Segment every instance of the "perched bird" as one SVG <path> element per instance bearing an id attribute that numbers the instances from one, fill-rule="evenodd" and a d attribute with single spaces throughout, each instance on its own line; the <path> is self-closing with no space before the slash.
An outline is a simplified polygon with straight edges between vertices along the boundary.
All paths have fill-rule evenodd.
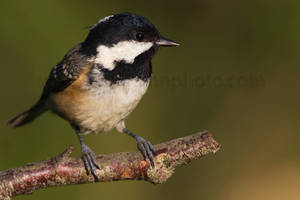
<path id="1" fill-rule="evenodd" d="M 45 85 L 40 99 L 31 108 L 9 120 L 8 123 L 13 127 L 18 127 L 30 122 L 45 111 L 49 110 L 68 121 L 77 134 L 81 147 L 82 159 L 88 175 L 90 171 L 97 182 L 96 169 L 99 167 L 96 161 L 94 152 L 83 142 L 81 135 L 92 133 L 97 133 L 106 132 L 114 128 L 121 132 L 129 135 L 137 141 L 137 145 L 145 160 L 147 157 L 153 167 L 153 161 L 154 149 L 151 143 L 143 138 L 136 135 L 125 127 L 125 120 L 141 99 L 148 87 L 152 71 L 151 59 L 159 47 L 166 47 L 180 45 L 175 42 L 164 38 L 150 21 L 143 17 L 129 13 L 120 13 L 103 18 L 98 23 L 91 27 L 90 31 L 86 39 L 81 43 L 69 50 L 62 60 L 53 68 Z"/>

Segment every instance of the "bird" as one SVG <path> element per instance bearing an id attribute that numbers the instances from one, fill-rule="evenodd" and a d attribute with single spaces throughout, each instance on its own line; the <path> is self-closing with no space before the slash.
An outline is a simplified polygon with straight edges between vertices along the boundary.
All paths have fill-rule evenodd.
<path id="1" fill-rule="evenodd" d="M 125 127 L 125 121 L 131 112 L 132 112 L 146 92 L 150 82 L 152 71 L 152 59 L 154 55 L 160 47 L 172 47 L 180 45 L 177 42 L 167 39 L 161 35 L 157 28 L 146 18 L 129 12 L 122 12 L 124 13 L 115 14 L 108 16 L 100 20 L 94 25 L 90 27 L 89 32 L 84 40 L 69 50 L 58 64 L 53 67 L 45 84 L 41 95 L 38 101 L 31 107 L 27 110 L 15 116 L 7 122 L 13 128 L 22 126 L 32 121 L 43 113 L 49 111 L 57 115 L 67 121 L 74 130 L 77 136 L 81 147 L 82 159 L 87 175 L 92 174 L 96 182 L 98 179 L 95 170 L 100 169 L 94 153 L 91 148 L 84 143 L 82 136 L 91 133 L 98 133 L 107 132 L 115 128 L 119 132 L 124 133 L 132 137 L 136 140 L 138 149 L 145 160 L 149 160 L 151 166 L 154 167 L 154 162 L 155 150 L 151 142 L 135 134 Z"/>

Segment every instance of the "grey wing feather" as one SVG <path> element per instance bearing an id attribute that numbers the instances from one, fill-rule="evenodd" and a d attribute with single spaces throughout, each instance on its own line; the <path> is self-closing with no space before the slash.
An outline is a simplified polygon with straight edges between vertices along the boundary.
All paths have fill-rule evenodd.
<path id="1" fill-rule="evenodd" d="M 87 57 L 80 52 L 81 44 L 79 44 L 70 50 L 64 57 L 61 62 L 60 62 L 54 67 L 50 73 L 49 77 L 44 87 L 43 93 L 41 98 L 46 98 L 50 93 L 54 93 L 59 92 L 63 90 L 73 83 L 80 75 L 82 70 L 82 67 L 88 64 Z"/>

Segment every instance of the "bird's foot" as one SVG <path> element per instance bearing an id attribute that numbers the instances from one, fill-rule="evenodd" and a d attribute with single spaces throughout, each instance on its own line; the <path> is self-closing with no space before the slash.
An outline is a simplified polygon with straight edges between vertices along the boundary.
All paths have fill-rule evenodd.
<path id="1" fill-rule="evenodd" d="M 86 171 L 87 175 L 89 175 L 90 171 L 95 180 L 95 182 L 98 182 L 98 178 L 95 171 L 96 171 L 96 167 L 98 169 L 100 169 L 97 163 L 94 152 L 86 145 L 84 144 L 83 143 L 81 147 L 82 149 L 82 158 Z"/>
<path id="2" fill-rule="evenodd" d="M 153 145 L 148 141 L 143 138 L 139 136 L 136 136 L 135 138 L 137 142 L 137 146 L 139 150 L 142 154 L 145 160 L 147 159 L 145 158 L 148 158 L 150 162 L 152 167 L 154 167 L 154 155 L 156 155 Z"/>

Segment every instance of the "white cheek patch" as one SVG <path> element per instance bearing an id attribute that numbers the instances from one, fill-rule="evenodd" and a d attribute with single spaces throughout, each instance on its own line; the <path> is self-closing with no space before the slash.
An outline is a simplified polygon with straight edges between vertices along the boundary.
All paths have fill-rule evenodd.
<path id="1" fill-rule="evenodd" d="M 129 64 L 132 64 L 137 56 L 150 49 L 153 45 L 153 43 L 149 42 L 139 42 L 132 40 L 128 41 L 122 41 L 118 43 L 111 47 L 108 47 L 104 45 L 100 45 L 97 49 L 97 54 L 95 60 L 95 62 L 102 65 L 104 69 L 113 70 L 115 67 L 115 62 L 119 61 L 123 61 Z"/>

